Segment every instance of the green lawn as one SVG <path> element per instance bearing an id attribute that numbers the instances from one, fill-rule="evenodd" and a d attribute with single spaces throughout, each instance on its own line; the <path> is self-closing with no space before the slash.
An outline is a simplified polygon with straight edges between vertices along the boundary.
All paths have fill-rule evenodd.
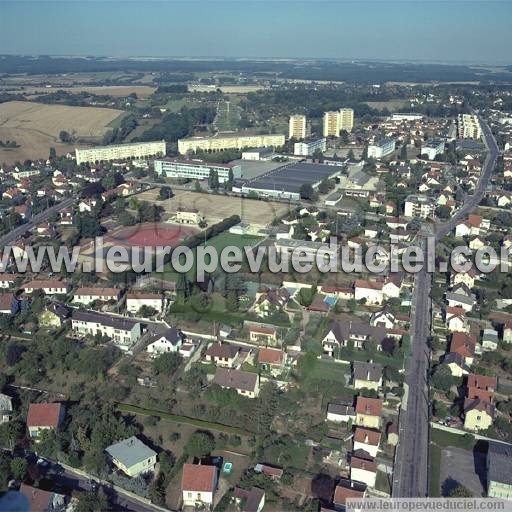
<path id="1" fill-rule="evenodd" d="M 326 380 L 335 381 L 340 383 L 346 385 L 348 379 L 347 378 L 350 374 L 350 366 L 323 360 L 317 360 L 312 370 L 308 375 L 308 378 L 319 380 Z"/>
<path id="2" fill-rule="evenodd" d="M 211 238 L 206 242 L 206 246 L 214 247 L 219 255 L 225 247 L 233 246 L 243 250 L 244 247 L 252 247 L 262 240 L 262 238 L 257 236 L 232 234 L 228 232 L 224 232 Z M 171 267 L 170 263 L 165 265 L 165 269 L 163 273 L 159 273 L 156 277 L 162 277 L 166 280 L 173 281 L 177 280 L 179 274 Z M 194 263 L 191 269 L 187 274 L 191 280 L 196 273 L 196 249 L 193 249 Z"/>
<path id="3" fill-rule="evenodd" d="M 240 117 L 240 107 L 235 105 L 230 102 L 223 102 L 218 104 L 217 110 L 217 114 L 214 123 L 219 131 L 237 131 L 239 127 Z"/>
<path id="4" fill-rule="evenodd" d="M 429 496 L 434 497 L 439 497 L 440 495 L 439 488 L 440 490 L 440 476 L 441 454 L 441 448 L 431 443 L 430 450 L 430 475 Z"/>
<path id="5" fill-rule="evenodd" d="M 158 416 L 163 420 L 187 424 L 202 428 L 233 434 L 248 436 L 252 434 L 239 428 L 221 424 L 201 420 L 184 416 L 177 415 L 161 411 L 155 410 L 147 409 L 129 404 L 123 404 L 121 403 L 116 406 L 121 412 L 141 415 L 146 416 Z"/>
<path id="6" fill-rule="evenodd" d="M 451 446 L 456 447 L 467 450 L 473 450 L 476 444 L 476 440 L 473 435 L 468 433 L 463 435 L 456 434 L 439 429 L 433 428 L 431 430 L 431 441 L 437 445 L 442 448 Z"/>

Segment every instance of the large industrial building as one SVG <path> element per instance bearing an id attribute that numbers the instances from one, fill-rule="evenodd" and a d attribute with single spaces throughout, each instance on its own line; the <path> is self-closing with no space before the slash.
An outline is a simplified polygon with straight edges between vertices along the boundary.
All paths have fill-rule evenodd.
<path id="1" fill-rule="evenodd" d="M 291 115 L 289 121 L 289 139 L 294 138 L 298 140 L 306 139 L 306 115 Z"/>
<path id="2" fill-rule="evenodd" d="M 464 139 L 480 139 L 482 135 L 479 119 L 476 115 L 466 114 L 459 114 L 457 123 L 458 129 L 458 137 Z"/>
<path id="3" fill-rule="evenodd" d="M 86 163 L 92 163 L 106 161 L 134 159 L 138 159 L 157 156 L 161 157 L 166 155 L 166 143 L 163 141 L 133 143 L 116 145 L 102 146 L 86 149 L 76 149 L 75 151 L 77 164 Z"/>
<path id="4" fill-rule="evenodd" d="M 185 154 L 199 150 L 213 152 L 231 149 L 255 148 L 270 147 L 282 147 L 285 143 L 285 135 L 281 134 L 251 135 L 235 134 L 218 135 L 210 137 L 194 137 L 178 140 L 178 150 L 180 154 Z"/>
<path id="5" fill-rule="evenodd" d="M 231 171 L 234 179 L 239 179 L 241 176 L 241 166 L 229 163 L 224 164 L 218 163 L 210 163 L 198 159 L 190 160 L 166 158 L 164 159 L 155 160 L 154 167 L 156 173 L 165 177 L 203 180 L 209 177 L 211 171 L 217 171 L 220 184 L 228 181 L 230 172 Z"/>
<path id="6" fill-rule="evenodd" d="M 261 197 L 279 198 L 283 199 L 296 200 L 300 200 L 300 190 L 303 185 L 309 184 L 316 188 L 324 179 L 329 179 L 338 177 L 345 168 L 341 166 L 299 162 L 285 165 L 256 178 L 246 182 L 241 189 L 242 193 L 247 194 L 252 192 L 257 194 Z"/>

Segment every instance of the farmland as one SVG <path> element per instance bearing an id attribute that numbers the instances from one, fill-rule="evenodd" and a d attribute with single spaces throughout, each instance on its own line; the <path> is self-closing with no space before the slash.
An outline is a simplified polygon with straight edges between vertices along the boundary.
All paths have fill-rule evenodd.
<path id="1" fill-rule="evenodd" d="M 18 160 L 47 158 L 50 147 L 55 147 L 58 153 L 74 150 L 74 144 L 64 144 L 59 141 L 59 133 L 63 130 L 82 140 L 98 141 L 108 129 L 108 124 L 124 113 L 119 110 L 89 107 L 75 107 L 60 105 L 48 105 L 26 102 L 14 101 L 0 104 L 0 140 L 14 140 L 21 146 L 17 149 L 0 149 L 0 161 L 10 163 Z"/>
<path id="2" fill-rule="evenodd" d="M 174 189 L 175 195 L 170 200 L 158 201 L 158 190 L 154 189 L 140 193 L 136 197 L 140 200 L 152 202 L 162 206 L 167 214 L 173 214 L 181 207 L 196 208 L 203 214 L 210 225 L 233 215 L 239 215 L 243 222 L 260 226 L 265 226 L 271 223 L 276 216 L 280 216 L 288 211 L 288 205 L 276 202 L 267 202 L 237 197 L 201 193 L 185 190 Z"/>

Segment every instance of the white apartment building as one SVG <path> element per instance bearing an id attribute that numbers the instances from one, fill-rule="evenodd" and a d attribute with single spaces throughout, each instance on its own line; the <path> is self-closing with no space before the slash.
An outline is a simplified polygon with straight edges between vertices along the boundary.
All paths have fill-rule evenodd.
<path id="1" fill-rule="evenodd" d="M 166 141 L 160 141 L 135 143 L 105 146 L 100 146 L 88 149 L 76 149 L 75 151 L 77 164 L 85 163 L 92 162 L 90 163 L 105 161 L 133 159 L 138 159 L 159 156 L 161 157 L 166 155 Z"/>
<path id="2" fill-rule="evenodd" d="M 322 138 L 308 139 L 301 142 L 296 142 L 294 145 L 294 155 L 301 156 L 310 156 L 314 154 L 318 150 L 322 152 L 326 152 L 326 138 L 324 137 Z"/>
<path id="3" fill-rule="evenodd" d="M 431 198 L 426 196 L 414 195 L 410 195 L 405 199 L 404 212 L 404 217 L 417 217 L 426 218 L 433 217 L 435 213 L 436 205 L 435 201 Z"/>
<path id="4" fill-rule="evenodd" d="M 354 123 L 354 113 L 353 109 L 349 108 L 341 108 L 339 112 L 340 122 L 340 131 L 345 130 L 350 133 L 352 131 Z"/>
<path id="5" fill-rule="evenodd" d="M 338 111 L 329 111 L 324 113 L 323 122 L 323 134 L 325 138 L 330 136 L 335 137 L 339 137 L 340 129 L 340 116 Z"/>
<path id="6" fill-rule="evenodd" d="M 231 134 L 229 135 L 218 135 L 211 137 L 193 137 L 178 140 L 178 152 L 183 155 L 199 150 L 216 152 L 228 149 L 241 149 L 251 147 L 257 148 L 264 147 L 282 147 L 285 143 L 285 134 L 246 135 L 240 134 Z"/>
<path id="7" fill-rule="evenodd" d="M 37 290 L 41 290 L 47 295 L 61 295 L 67 294 L 69 289 L 69 285 L 66 281 L 62 281 L 56 279 L 52 280 L 34 280 L 24 284 L 21 286 L 24 288 L 25 292 L 30 294 Z"/>
<path id="8" fill-rule="evenodd" d="M 141 307 L 145 306 L 153 309 L 160 313 L 162 312 L 163 308 L 163 296 L 157 293 L 137 292 L 129 292 L 126 296 L 126 308 L 128 313 L 135 314 L 139 311 Z"/>
<path id="9" fill-rule="evenodd" d="M 217 172 L 220 184 L 229 180 L 230 172 L 231 171 L 235 180 L 241 177 L 241 166 L 228 163 L 224 164 L 218 163 L 210 163 L 199 159 L 187 160 L 167 158 L 165 159 L 159 159 L 154 161 L 154 169 L 157 174 L 166 177 L 174 178 L 195 179 L 199 180 L 208 179 L 212 171 Z"/>
<path id="10" fill-rule="evenodd" d="M 385 138 L 387 139 L 382 139 L 373 143 L 368 146 L 368 157 L 377 159 L 382 158 L 392 153 L 395 149 L 395 140 L 390 138 Z"/>
<path id="11" fill-rule="evenodd" d="M 140 338 L 142 334 L 141 324 L 134 320 L 122 317 L 99 313 L 94 311 L 89 311 L 73 310 L 72 315 L 72 330 L 81 335 L 88 335 L 92 336 L 99 335 L 105 336 L 112 340 L 121 350 L 129 350 Z"/>
<path id="12" fill-rule="evenodd" d="M 300 140 L 306 138 L 306 115 L 291 115 L 289 121 L 289 139 L 294 138 Z"/>
<path id="13" fill-rule="evenodd" d="M 425 155 L 429 160 L 434 160 L 437 155 L 444 153 L 445 147 L 445 142 L 441 140 L 434 139 L 434 140 L 429 141 L 421 147 L 421 155 Z"/>
<path id="14" fill-rule="evenodd" d="M 467 139 L 480 139 L 482 135 L 479 119 L 476 115 L 468 114 L 459 114 L 457 126 L 458 126 L 458 138 Z"/>

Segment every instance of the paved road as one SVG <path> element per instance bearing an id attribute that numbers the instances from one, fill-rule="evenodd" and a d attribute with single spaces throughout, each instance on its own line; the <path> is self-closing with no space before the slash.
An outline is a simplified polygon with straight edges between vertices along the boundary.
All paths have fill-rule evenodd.
<path id="1" fill-rule="evenodd" d="M 38 224 L 50 218 L 54 214 L 59 211 L 72 205 L 76 198 L 70 197 L 35 215 L 26 223 L 14 229 L 0 238 L 0 247 L 4 247 L 14 241 L 25 233 L 33 228 Z"/>
<path id="2" fill-rule="evenodd" d="M 412 341 L 412 353 L 406 368 L 406 383 L 408 387 L 408 397 L 400 416 L 400 440 L 396 454 L 392 493 L 393 497 L 424 497 L 428 495 L 429 470 L 429 385 L 428 381 L 430 352 L 427 341 L 431 332 L 431 312 L 432 302 L 430 298 L 431 276 L 425 268 L 415 276 L 414 292 L 412 304 L 412 321 L 411 325 Z M 466 196 L 463 205 L 449 221 L 436 226 L 434 241 L 438 241 L 455 228 L 458 223 L 479 204 L 490 180 L 499 152 L 496 142 L 487 124 L 481 118 L 480 120 L 488 152 L 479 181 L 472 196 Z M 425 239 L 420 241 L 425 248 Z"/>

